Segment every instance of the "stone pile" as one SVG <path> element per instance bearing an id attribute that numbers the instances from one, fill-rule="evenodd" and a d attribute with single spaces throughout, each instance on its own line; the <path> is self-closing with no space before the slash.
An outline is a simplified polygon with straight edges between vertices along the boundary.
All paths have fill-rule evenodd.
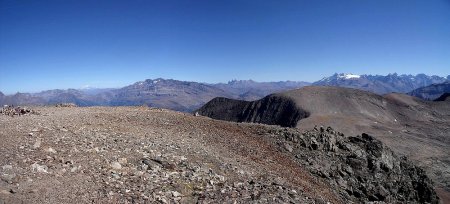
<path id="1" fill-rule="evenodd" d="M 77 105 L 73 103 L 60 103 L 56 104 L 56 107 L 77 107 Z"/>
<path id="2" fill-rule="evenodd" d="M 12 106 L 8 105 L 4 105 L 0 110 L 0 115 L 16 116 L 31 114 L 37 114 L 39 113 L 31 109 L 24 107 L 17 106 L 17 107 Z"/>

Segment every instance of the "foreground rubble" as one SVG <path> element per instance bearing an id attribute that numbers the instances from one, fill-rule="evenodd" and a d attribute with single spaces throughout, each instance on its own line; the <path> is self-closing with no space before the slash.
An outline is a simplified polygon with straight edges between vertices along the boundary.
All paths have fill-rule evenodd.
<path id="1" fill-rule="evenodd" d="M 295 129 L 253 124 L 239 124 L 214 120 L 166 110 L 141 107 L 109 107 L 73 108 L 41 107 L 37 110 L 43 114 L 26 117 L 0 117 L 0 154 L 0 203 L 156 203 L 328 203 L 355 203 L 373 201 L 415 203 L 438 202 L 431 183 L 423 172 L 405 159 L 397 157 L 380 143 L 369 136 L 347 137 L 331 129 L 317 129 L 302 134 Z"/>
<path id="2" fill-rule="evenodd" d="M 295 129 L 271 130 L 279 145 L 295 156 L 295 160 L 310 171 L 313 174 L 326 180 L 345 200 L 359 202 L 381 201 L 389 203 L 394 203 L 398 202 L 409 203 L 417 202 L 422 203 L 437 203 L 439 200 L 433 187 L 433 182 L 427 176 L 424 170 L 416 166 L 405 157 L 398 157 L 388 148 L 379 141 L 371 136 L 364 133 L 360 136 L 352 137 L 354 136 L 347 137 L 329 127 L 325 129 L 322 127 L 302 133 Z"/>

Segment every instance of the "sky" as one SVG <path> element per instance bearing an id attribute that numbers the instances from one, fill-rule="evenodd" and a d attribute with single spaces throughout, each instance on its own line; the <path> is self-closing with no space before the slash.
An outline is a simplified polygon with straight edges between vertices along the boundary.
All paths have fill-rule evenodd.
<path id="1" fill-rule="evenodd" d="M 119 1 L 109 0 L 86 1 L 82 0 L 0 0 L 0 91 L 9 94 L 17 92 L 36 92 L 41 90 L 92 87 L 120 87 L 151 78 L 164 78 L 211 83 L 228 81 L 234 79 L 252 79 L 258 81 L 315 81 L 335 73 L 374 74 L 386 74 L 395 72 L 401 74 L 424 74 L 446 76 L 450 74 L 450 0 L 287 0 L 283 1 L 251 0 L 126 0 Z"/>

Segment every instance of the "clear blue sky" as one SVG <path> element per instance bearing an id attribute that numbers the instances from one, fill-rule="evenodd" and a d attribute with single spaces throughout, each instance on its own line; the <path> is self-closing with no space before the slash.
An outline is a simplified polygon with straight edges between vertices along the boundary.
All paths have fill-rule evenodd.
<path id="1" fill-rule="evenodd" d="M 58 88 L 78 88 L 88 85 L 96 87 L 119 87 L 141 80 L 160 77 L 205 82 L 225 82 L 232 79 L 253 79 L 257 81 L 299 80 L 314 81 L 337 72 L 361 74 L 416 73 L 434 74 L 444 76 L 450 74 L 450 0 L 352 0 L 309 0 L 280 1 L 250 0 L 192 0 L 154 0 L 93 1 L 71 0 L 0 0 L 0 91 L 5 93 L 30 92 Z"/>

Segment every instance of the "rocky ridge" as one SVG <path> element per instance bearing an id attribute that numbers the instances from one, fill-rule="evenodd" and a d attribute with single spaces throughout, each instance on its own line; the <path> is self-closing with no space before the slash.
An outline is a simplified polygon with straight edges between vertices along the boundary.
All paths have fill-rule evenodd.
<path id="1" fill-rule="evenodd" d="M 294 129 L 286 129 L 270 130 L 275 136 L 280 147 L 294 156 L 296 161 L 307 168 L 312 174 L 322 178 L 332 186 L 347 201 L 359 202 L 380 201 L 390 203 L 394 203 L 398 202 L 407 203 L 417 202 L 422 203 L 438 203 L 438 198 L 434 190 L 432 181 L 427 176 L 424 170 L 416 166 L 405 157 L 400 157 L 395 154 L 378 140 L 364 133 L 360 136 L 352 136 L 348 137 L 341 133 L 336 131 L 329 127 L 327 128 L 320 127 L 313 130 L 302 133 Z"/>
<path id="2" fill-rule="evenodd" d="M 305 112 L 307 117 L 299 117 L 295 124 L 287 127 L 294 126 L 301 131 L 311 130 L 315 125 L 330 126 L 335 128 L 347 135 L 357 135 L 364 132 L 377 138 L 399 155 L 404 155 L 425 170 L 430 177 L 436 182 L 436 186 L 442 195 L 450 195 L 450 165 L 448 157 L 450 153 L 450 138 L 448 133 L 450 129 L 450 104 L 445 101 L 440 102 L 426 101 L 404 94 L 389 94 L 381 96 L 365 91 L 355 89 L 336 87 L 316 87 L 312 86 L 270 95 L 263 99 L 252 102 L 239 101 L 220 98 L 212 101 L 199 110 L 199 114 L 216 119 L 240 122 L 242 118 L 249 118 L 246 122 L 250 122 L 283 125 L 277 117 L 269 118 L 275 113 L 283 112 L 285 106 L 279 105 L 285 103 L 293 103 L 294 110 Z M 248 111 L 248 104 L 260 104 L 251 107 L 255 111 Z M 275 102 L 268 106 L 262 101 L 270 101 Z M 267 117 L 272 120 L 260 120 Z M 283 103 L 279 103 L 278 99 L 282 99 Z"/>

